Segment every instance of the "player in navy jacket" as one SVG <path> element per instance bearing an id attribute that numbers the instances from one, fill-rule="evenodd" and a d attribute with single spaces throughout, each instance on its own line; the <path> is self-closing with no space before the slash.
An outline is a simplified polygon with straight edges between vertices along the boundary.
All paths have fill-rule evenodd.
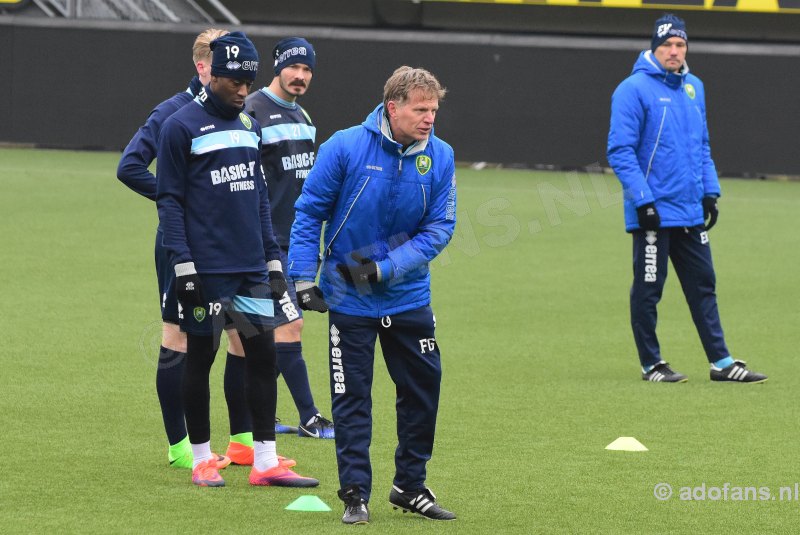
<path id="1" fill-rule="evenodd" d="M 316 56 L 313 46 L 303 38 L 292 37 L 279 40 L 273 51 L 275 75 L 270 84 L 250 94 L 246 100 L 245 110 L 261 124 L 262 160 L 268 187 L 273 227 L 277 241 L 281 249 L 281 262 L 286 273 L 290 233 L 295 217 L 294 206 L 306 177 L 314 162 L 316 128 L 307 113 L 297 102 L 297 98 L 305 94 L 312 79 Z M 288 316 L 280 307 L 276 310 L 276 325 L 275 334 L 278 370 L 283 376 L 298 410 L 300 422 L 297 428 L 276 424 L 276 431 L 296 432 L 299 436 L 326 439 L 334 439 L 333 423 L 321 415 L 314 401 L 302 352 L 301 338 L 303 321 L 297 302 L 293 281 L 288 277 L 289 295 L 293 305 L 289 310 L 297 315 Z"/>
<path id="2" fill-rule="evenodd" d="M 243 112 L 244 101 L 258 70 L 258 55 L 251 41 L 240 31 L 213 40 L 211 79 L 194 101 L 175 112 L 163 125 L 159 139 L 157 205 L 165 242 L 176 276 L 176 293 L 185 312 L 180 325 L 187 334 L 187 353 L 183 389 L 186 423 L 193 453 L 193 483 L 202 486 L 224 486 L 217 463 L 210 451 L 209 374 L 219 343 L 219 334 L 226 325 L 233 324 L 241 339 L 246 361 L 246 393 L 253 425 L 254 459 L 249 482 L 254 485 L 291 486 L 317 486 L 318 480 L 299 476 L 277 457 L 274 426 L 276 395 L 275 354 L 272 327 L 274 300 L 286 297 L 287 286 L 280 267 L 279 250 L 272 231 L 267 190 L 260 164 L 259 123 Z"/>
<path id="3" fill-rule="evenodd" d="M 608 159 L 623 186 L 626 230 L 633 234 L 634 280 L 630 295 L 631 321 L 644 381 L 684 383 L 688 377 L 673 370 L 662 360 L 656 332 L 657 307 L 666 280 L 668 258 L 672 260 L 711 368 L 710 377 L 713 381 L 764 382 L 768 377 L 747 369 L 743 361 L 733 360 L 726 345 L 719 317 L 715 289 L 715 278 L 708 233 L 717 221 L 720 186 L 710 148 L 706 117 L 705 89 L 700 79 L 690 73 L 685 60 L 688 38 L 684 21 L 673 15 L 666 15 L 656 21 L 650 49 L 641 53 L 630 76 L 619 85 L 612 98 L 611 123 L 608 138 Z"/>
<path id="4" fill-rule="evenodd" d="M 155 248 L 155 261 L 162 315 L 162 339 L 156 376 L 156 386 L 164 424 L 169 444 L 168 457 L 171 467 L 192 468 L 192 454 L 185 424 L 181 388 L 186 348 L 186 335 L 180 331 L 179 320 L 182 313 L 175 292 L 175 274 L 163 244 L 163 233 L 159 225 L 156 233 Z M 188 88 L 159 104 L 150 114 L 145 123 L 136 133 L 124 150 L 117 169 L 117 177 L 132 190 L 154 202 L 156 198 L 157 178 L 148 168 L 156 157 L 158 137 L 164 121 L 176 111 L 193 100 L 211 77 L 211 51 L 208 44 L 228 31 L 208 28 L 198 35 L 193 46 L 193 59 L 197 74 L 191 81 Z M 253 451 L 251 422 L 244 392 L 245 367 L 243 350 L 236 331 L 228 328 L 228 350 L 224 381 L 224 390 L 228 408 L 231 440 L 226 454 L 235 464 L 252 464 Z"/>

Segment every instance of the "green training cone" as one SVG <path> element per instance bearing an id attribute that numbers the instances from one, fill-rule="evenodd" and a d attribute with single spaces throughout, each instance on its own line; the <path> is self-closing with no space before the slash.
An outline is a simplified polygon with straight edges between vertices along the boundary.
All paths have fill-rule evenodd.
<path id="1" fill-rule="evenodd" d="M 305 495 L 300 497 L 284 508 L 288 510 L 310 512 L 326 512 L 331 511 L 331 508 L 322 501 L 319 497 L 312 495 Z"/>

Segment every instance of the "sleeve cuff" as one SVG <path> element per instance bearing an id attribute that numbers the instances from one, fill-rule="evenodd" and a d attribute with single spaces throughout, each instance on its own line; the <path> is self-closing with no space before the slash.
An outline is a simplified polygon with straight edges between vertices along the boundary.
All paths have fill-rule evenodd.
<path id="1" fill-rule="evenodd" d="M 186 262 L 180 263 L 175 265 L 174 270 L 175 268 L 176 277 L 179 277 L 189 275 L 196 274 L 197 272 L 195 268 L 194 262 Z"/>
<path id="2" fill-rule="evenodd" d="M 385 281 L 391 279 L 393 275 L 393 266 L 391 260 L 388 258 L 377 262 L 379 273 L 379 281 Z"/>
<path id="3" fill-rule="evenodd" d="M 273 271 L 282 272 L 282 266 L 280 261 L 278 260 L 271 260 L 267 262 L 267 267 L 268 271 L 272 272 Z"/>

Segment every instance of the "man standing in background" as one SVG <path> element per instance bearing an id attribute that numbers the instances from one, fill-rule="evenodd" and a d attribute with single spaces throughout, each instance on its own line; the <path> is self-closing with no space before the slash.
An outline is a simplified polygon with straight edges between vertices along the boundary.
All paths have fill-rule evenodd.
<path id="1" fill-rule="evenodd" d="M 710 151 L 704 87 L 700 79 L 690 73 L 685 58 L 689 46 L 685 22 L 674 15 L 666 15 L 656 20 L 650 48 L 640 54 L 631 75 L 618 86 L 612 97 L 611 119 L 607 150 L 608 160 L 623 186 L 626 230 L 633 235 L 633 263 L 634 279 L 630 295 L 631 323 L 642 369 L 642 378 L 647 381 L 680 383 L 689 380 L 685 375 L 675 371 L 662 359 L 656 332 L 657 310 L 667 276 L 668 259 L 672 260 L 711 368 L 711 381 L 758 383 L 766 381 L 766 376 L 747 369 L 743 361 L 734 360 L 726 345 L 720 321 L 715 290 L 716 282 L 709 241 L 709 232 L 718 219 L 718 201 L 721 191 L 716 169 Z"/>
<path id="2" fill-rule="evenodd" d="M 275 76 L 269 85 L 249 95 L 246 100 L 245 111 L 256 119 L 261 126 L 262 158 L 268 189 L 274 234 L 281 251 L 281 263 L 286 273 L 290 233 L 295 217 L 295 202 L 300 194 L 305 179 L 314 162 L 316 129 L 307 113 L 296 101 L 308 90 L 316 63 L 315 49 L 307 40 L 299 37 L 291 37 L 279 41 L 273 51 Z M 303 323 L 292 279 L 288 278 L 290 299 L 293 306 L 287 308 L 289 315 L 280 305 L 275 311 L 276 324 L 275 335 L 278 372 L 282 374 L 298 410 L 300 421 L 296 431 L 299 436 L 324 439 L 334 439 L 334 427 L 332 422 L 321 415 L 314 402 L 302 349 L 301 338 Z M 277 423 L 275 431 L 294 432 L 295 430 Z"/>

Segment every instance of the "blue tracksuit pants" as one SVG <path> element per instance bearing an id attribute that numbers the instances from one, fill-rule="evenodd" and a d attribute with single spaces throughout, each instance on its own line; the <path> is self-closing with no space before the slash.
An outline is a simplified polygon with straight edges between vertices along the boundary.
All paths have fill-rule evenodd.
<path id="1" fill-rule="evenodd" d="M 670 259 L 678 276 L 694 322 L 709 362 L 714 362 L 730 355 L 726 346 L 719 316 L 715 288 L 716 280 L 707 233 L 702 226 L 664 228 L 657 231 L 633 231 L 633 265 L 634 279 L 630 295 L 631 323 L 640 361 L 643 367 L 654 365 L 662 359 L 658 339 L 656 335 L 657 305 L 661 298 L 667 275 L 668 259 Z"/>
<path id="2" fill-rule="evenodd" d="M 438 408 L 441 377 L 440 352 L 434 336 L 435 321 L 430 306 L 382 318 L 368 318 L 329 312 L 330 329 L 329 333 L 332 409 L 340 486 L 357 485 L 363 499 L 369 500 L 372 484 L 372 473 L 369 454 L 372 432 L 372 392 L 375 342 L 378 336 L 389 373 L 396 386 L 396 401 L 398 445 L 395 454 L 396 472 L 393 483 L 404 491 L 422 489 L 426 478 L 426 464 L 432 453 Z"/>

